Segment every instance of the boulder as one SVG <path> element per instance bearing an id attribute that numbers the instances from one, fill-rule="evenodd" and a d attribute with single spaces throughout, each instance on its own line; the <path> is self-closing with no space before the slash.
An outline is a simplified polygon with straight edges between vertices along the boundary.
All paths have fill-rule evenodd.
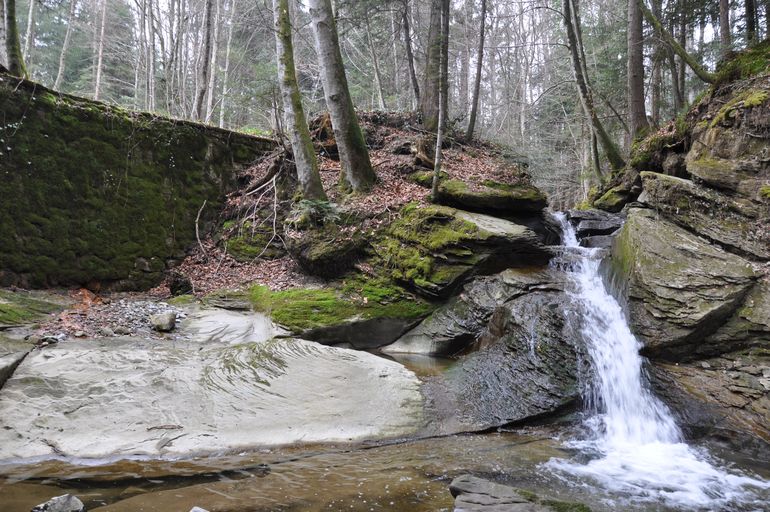
<path id="1" fill-rule="evenodd" d="M 27 355 L 29 351 L 22 351 L 5 355 L 0 355 L 0 390 L 2 388 L 8 379 L 12 376 L 14 371 Z"/>
<path id="2" fill-rule="evenodd" d="M 476 341 L 484 330 L 494 310 L 505 302 L 535 290 L 561 290 L 563 285 L 563 275 L 546 267 L 535 268 L 509 269 L 492 276 L 478 278 L 466 285 L 461 292 L 393 344 L 381 350 L 387 353 L 401 353 L 446 356 L 453 355 L 465 350 Z"/>
<path id="3" fill-rule="evenodd" d="M 768 217 L 770 211 L 745 199 L 735 198 L 695 184 L 691 181 L 650 172 L 641 172 L 644 192 L 639 198 L 677 224 L 720 245 L 730 251 L 755 259 L 770 259 L 770 234 L 767 229 Z"/>
<path id="4" fill-rule="evenodd" d="M 606 192 L 593 203 L 594 207 L 614 213 L 620 212 L 625 204 L 633 200 L 633 194 L 623 186 L 619 185 L 610 189 Z"/>
<path id="5" fill-rule="evenodd" d="M 613 245 L 611 262 L 614 270 L 626 283 L 629 320 L 633 332 L 641 337 L 646 355 L 677 360 L 693 356 L 703 339 L 712 334 L 729 319 L 741 304 L 758 277 L 749 262 L 717 247 L 662 218 L 651 210 L 631 209 L 625 224 Z M 731 347 L 715 347 L 717 351 L 729 351 Z"/>
<path id="6" fill-rule="evenodd" d="M 172 296 L 179 296 L 189 294 L 193 292 L 193 285 L 189 277 L 188 277 L 183 274 L 174 271 L 169 273 L 167 280 L 169 289 Z"/>
<path id="7" fill-rule="evenodd" d="M 591 236 L 580 239 L 580 246 L 588 248 L 599 248 L 606 249 L 611 247 L 614 241 L 615 236 L 611 235 L 599 235 L 595 236 Z"/>
<path id="8" fill-rule="evenodd" d="M 399 218 L 388 227 L 380 238 L 373 242 L 375 257 L 373 266 L 387 269 L 390 277 L 414 289 L 425 297 L 444 298 L 452 294 L 461 284 L 474 275 L 494 273 L 509 267 L 543 264 L 551 258 L 551 252 L 541 242 L 537 234 L 524 226 L 502 219 L 442 206 L 427 206 L 407 205 L 401 212 Z"/>
<path id="9" fill-rule="evenodd" d="M 309 274 L 327 278 L 337 277 L 351 270 L 356 262 L 364 256 L 366 242 L 359 236 L 351 236 L 333 228 L 319 228 L 301 232 L 299 236 L 286 238 L 288 251 L 297 263 Z"/>
<path id="10" fill-rule="evenodd" d="M 690 437 L 704 437 L 719 441 L 742 453 L 750 454 L 761 460 L 770 459 L 770 357 L 766 349 L 755 348 L 731 353 L 716 358 L 689 364 L 672 364 L 656 363 L 649 368 L 654 391 L 671 407 L 677 416 L 678 422 Z"/>
<path id="11" fill-rule="evenodd" d="M 55 497 L 44 503 L 36 506 L 30 512 L 84 512 L 87 510 L 81 500 L 74 496 L 69 494 L 66 494 L 61 496 Z"/>
<path id="12" fill-rule="evenodd" d="M 506 302 L 495 310 L 484 333 L 479 338 L 479 350 L 463 357 L 442 376 L 426 385 L 426 392 L 437 403 L 454 405 L 442 405 L 443 410 L 451 411 L 453 418 L 445 420 L 458 422 L 461 427 L 468 430 L 486 429 L 565 412 L 577 403 L 580 397 L 579 375 L 589 371 L 580 329 L 580 317 L 569 297 L 561 291 L 543 291 L 537 290 Z"/>
<path id="13" fill-rule="evenodd" d="M 455 207 L 465 210 L 497 215 L 509 216 L 527 212 L 539 212 L 547 206 L 547 198 L 539 189 L 529 183 L 523 183 L 514 185 L 487 180 L 482 182 L 467 182 L 454 179 L 443 180 L 439 185 L 437 203 Z"/>
<path id="14" fill-rule="evenodd" d="M 172 311 L 151 315 L 149 319 L 153 329 L 159 332 L 169 332 L 173 330 L 176 324 L 176 313 Z"/>

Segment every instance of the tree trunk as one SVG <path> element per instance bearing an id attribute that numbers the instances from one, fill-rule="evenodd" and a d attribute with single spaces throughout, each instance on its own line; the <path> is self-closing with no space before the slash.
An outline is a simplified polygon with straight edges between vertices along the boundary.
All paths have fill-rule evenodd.
<path id="1" fill-rule="evenodd" d="M 439 83 L 441 52 L 441 18 L 442 0 L 431 0 L 430 18 L 424 75 L 420 108 L 423 120 L 423 127 L 426 131 L 435 132 L 438 127 L 439 93 Z"/>
<path id="2" fill-rule="evenodd" d="M 72 26 L 74 22 L 74 16 L 77 0 L 70 0 L 70 6 L 67 21 L 67 27 L 60 55 L 57 76 L 53 88 L 55 90 L 59 90 L 64 74 L 66 62 L 66 56 L 69 46 L 71 36 Z"/>
<path id="3" fill-rule="evenodd" d="M 210 60 L 210 67 L 205 121 L 208 125 L 210 123 L 214 108 L 214 98 L 216 89 L 218 52 L 220 33 L 220 10 L 221 0 L 216 0 L 216 11 L 214 21 L 214 30 L 212 46 L 212 56 Z"/>
<path id="4" fill-rule="evenodd" d="M 16 76 L 24 78 L 28 77 L 21 48 L 16 15 L 16 0 L 5 0 L 5 29 L 6 37 L 5 41 L 9 72 Z"/>
<path id="5" fill-rule="evenodd" d="M 208 84 L 212 46 L 212 26 L 213 0 L 206 0 L 204 28 L 204 38 L 202 59 L 199 63 L 199 79 L 195 105 L 194 116 L 197 120 L 202 121 L 204 114 L 203 108 Z"/>
<path id="6" fill-rule="evenodd" d="M 749 45 L 757 41 L 757 9 L 755 0 L 745 0 L 746 33 L 746 37 Z"/>
<path id="7" fill-rule="evenodd" d="M 341 176 L 341 185 L 356 192 L 369 190 L 377 179 L 372 167 L 364 138 L 358 122 L 349 90 L 340 48 L 338 35 L 330 0 L 310 0 L 309 4 L 313 30 L 320 64 L 326 102 L 328 107 L 339 152 L 342 171 Z"/>
<path id="8" fill-rule="evenodd" d="M 378 99 L 378 105 L 380 110 L 386 110 L 386 106 L 384 98 L 383 83 L 381 77 L 379 63 L 372 39 L 368 13 L 365 19 L 365 25 L 367 40 L 374 70 L 375 82 Z"/>
<path id="9" fill-rule="evenodd" d="M 584 111 L 591 122 L 592 127 L 595 132 L 612 168 L 617 170 L 624 167 L 625 163 L 617 147 L 604 128 L 596 112 L 593 100 L 593 95 L 587 76 L 584 72 L 585 66 L 580 56 L 583 52 L 578 44 L 577 29 L 580 22 L 573 0 L 564 0 L 564 18 L 575 79 Z M 599 180 L 603 182 L 603 176 L 599 175 Z"/>
<path id="10" fill-rule="evenodd" d="M 466 139 L 471 140 L 473 137 L 478 112 L 481 78 L 483 67 L 483 62 L 485 38 L 486 16 L 486 8 L 487 4 L 486 0 L 482 0 L 481 9 L 480 32 L 478 49 L 477 53 L 476 74 L 474 82 L 471 104 L 471 109 L 468 126 L 466 132 Z"/>
<path id="11" fill-rule="evenodd" d="M 421 99 L 419 83 L 416 75 L 412 45 L 409 17 L 408 0 L 405 0 L 404 5 L 403 19 L 405 51 L 406 53 L 410 77 L 414 95 L 415 104 L 419 106 Z"/>
<path id="12" fill-rule="evenodd" d="M 644 77 L 643 31 L 642 15 L 637 0 L 628 0 L 628 14 L 627 45 L 628 57 L 627 88 L 629 112 L 629 123 L 631 139 L 633 140 L 642 135 L 650 128 L 647 120 L 645 104 Z"/>
<path id="13" fill-rule="evenodd" d="M 721 53 L 724 58 L 730 51 L 732 46 L 732 42 L 730 30 L 729 7 L 729 0 L 719 0 L 719 17 L 720 31 Z"/>
<path id="14" fill-rule="evenodd" d="M 321 182 L 316 154 L 310 135 L 304 112 L 296 75 L 292 37 L 292 29 L 289 10 L 289 0 L 273 0 L 274 15 L 276 34 L 276 47 L 281 94 L 283 102 L 285 120 L 303 198 L 313 200 L 327 200 Z"/>
<path id="15" fill-rule="evenodd" d="M 25 36 L 25 40 L 23 53 L 26 64 L 30 62 L 30 54 L 33 47 L 32 41 L 34 40 L 34 14 L 35 0 L 29 0 L 27 24 Z"/>
<path id="16" fill-rule="evenodd" d="M 700 79 L 707 83 L 714 83 L 716 79 L 716 75 L 708 71 L 702 66 L 690 55 L 686 51 L 683 47 L 665 28 L 661 23 L 647 7 L 643 0 L 638 0 L 638 4 L 644 16 L 655 29 L 658 33 L 670 46 L 673 50 L 693 71 Z"/>
<path id="17" fill-rule="evenodd" d="M 432 183 L 432 201 L 437 201 L 438 190 L 443 154 L 442 148 L 446 129 L 448 112 L 448 94 L 449 90 L 448 61 L 449 56 L 448 51 L 449 29 L 450 0 L 441 0 L 440 60 L 439 71 L 439 106 L 437 135 L 434 164 L 434 173 Z"/>
<path id="18" fill-rule="evenodd" d="M 5 66 L 7 62 L 6 41 L 6 37 L 5 4 L 5 0 L 0 0 L 0 65 Z"/>
<path id="19" fill-rule="evenodd" d="M 225 115 L 226 103 L 229 92 L 229 79 L 232 41 L 233 33 L 233 26 L 236 8 L 236 2 L 231 0 L 230 5 L 230 12 L 228 18 L 228 31 L 223 74 L 221 99 L 219 115 L 219 127 L 224 129 L 225 121 Z"/>
<path id="20" fill-rule="evenodd" d="M 107 0 L 102 0 L 102 3 L 100 27 L 98 42 L 96 72 L 94 91 L 94 100 L 99 100 L 100 96 L 103 70 L 103 58 L 104 52 L 105 32 L 107 5 Z"/>

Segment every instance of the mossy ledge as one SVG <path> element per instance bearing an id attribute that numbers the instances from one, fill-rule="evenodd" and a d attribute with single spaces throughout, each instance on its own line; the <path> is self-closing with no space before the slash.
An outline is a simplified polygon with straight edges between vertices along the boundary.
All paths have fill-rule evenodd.
<path id="1" fill-rule="evenodd" d="M 156 284 L 168 260 L 180 256 L 195 239 L 195 219 L 205 200 L 204 219 L 220 209 L 224 196 L 234 188 L 236 172 L 276 146 L 274 141 L 189 122 L 130 111 L 47 89 L 35 83 L 0 73 L 0 111 L 4 112 L 0 133 L 0 197 L 0 284 L 33 287 L 94 284 L 110 285 L 116 289 L 142 289 Z"/>

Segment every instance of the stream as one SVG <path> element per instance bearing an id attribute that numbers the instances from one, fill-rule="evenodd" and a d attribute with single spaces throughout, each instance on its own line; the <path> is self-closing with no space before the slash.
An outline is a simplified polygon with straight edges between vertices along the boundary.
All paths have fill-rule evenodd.
<path id="1" fill-rule="evenodd" d="M 157 345 L 138 340 L 71 342 L 31 354 L 4 388 L 0 403 L 0 512 L 28 512 L 32 507 L 64 492 L 77 495 L 91 512 L 188 511 L 196 505 L 212 512 L 349 510 L 354 511 L 453 511 L 453 499 L 447 488 L 453 478 L 466 472 L 562 501 L 585 503 L 595 511 L 762 511 L 770 500 L 770 468 L 719 447 L 686 443 L 669 409 L 651 393 L 646 382 L 639 341 L 631 334 L 619 302 L 608 292 L 600 273 L 602 250 L 580 248 L 570 223 L 561 215 L 566 258 L 556 259 L 571 280 L 567 292 L 582 316 L 581 327 L 595 376 L 583 384 L 585 409 L 576 422 L 476 434 L 437 435 L 426 430 L 418 385 L 451 369 L 454 360 L 412 355 L 388 357 L 277 337 L 265 316 L 222 311 L 198 311 L 185 329 L 189 339 Z"/>

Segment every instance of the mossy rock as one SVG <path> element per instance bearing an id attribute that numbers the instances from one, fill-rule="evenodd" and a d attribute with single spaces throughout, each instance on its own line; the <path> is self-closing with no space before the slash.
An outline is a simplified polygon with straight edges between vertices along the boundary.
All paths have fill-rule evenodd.
<path id="1" fill-rule="evenodd" d="M 402 209 L 398 218 L 373 243 L 375 255 L 372 263 L 377 268 L 385 269 L 392 278 L 409 286 L 428 297 L 446 297 L 469 276 L 480 273 L 496 272 L 525 260 L 544 262 L 550 258 L 550 253 L 541 245 L 536 234 L 528 228 L 502 219 L 442 206 L 421 207 L 412 203 Z"/>
<path id="2" fill-rule="evenodd" d="M 290 254 L 304 271 L 312 275 L 327 278 L 338 277 L 350 271 L 355 263 L 365 255 L 366 242 L 361 235 L 356 233 L 350 234 L 342 231 L 333 225 L 302 231 L 297 237 L 287 237 L 287 246 Z"/>
<path id="3" fill-rule="evenodd" d="M 55 301 L 49 300 L 34 293 L 23 291 L 18 291 L 0 290 L 0 325 L 20 325 L 32 323 L 41 319 L 48 314 L 62 310 L 63 306 L 59 300 Z"/>
<path id="4" fill-rule="evenodd" d="M 199 226 L 202 230 L 221 205 L 225 195 L 235 187 L 235 173 L 275 147 L 274 141 L 221 130 L 217 128 L 127 110 L 48 90 L 39 84 L 0 74 L 0 106 L 4 123 L 0 128 L 0 197 L 0 268 L 14 274 L 21 285 L 41 286 L 120 282 L 123 288 L 147 288 L 162 279 L 162 271 L 145 272 L 134 267 L 138 257 L 160 262 L 161 268 L 169 258 L 177 258 L 195 239 L 196 217 L 201 206 L 206 203 Z"/>
<path id="5" fill-rule="evenodd" d="M 614 213 L 621 211 L 624 206 L 629 202 L 629 198 L 631 194 L 624 186 L 616 186 L 609 190 L 593 203 L 593 207 L 603 210 Z"/>
<path id="6" fill-rule="evenodd" d="M 455 207 L 466 210 L 499 215 L 514 215 L 522 213 L 539 212 L 547 206 L 547 198 L 541 191 L 532 185 L 525 183 L 515 185 L 486 180 L 482 182 L 466 182 L 454 179 L 440 181 L 438 190 L 437 203 Z"/>
<path id="7" fill-rule="evenodd" d="M 268 313 L 275 322 L 293 333 L 304 338 L 328 344 L 348 343 L 357 348 L 374 348 L 391 343 L 417 322 L 429 314 L 435 308 L 432 304 L 417 297 L 385 278 L 354 274 L 346 277 L 344 281 L 334 282 L 323 288 L 300 288 L 281 291 L 272 291 L 263 286 L 254 286 L 248 294 L 255 310 Z"/>

